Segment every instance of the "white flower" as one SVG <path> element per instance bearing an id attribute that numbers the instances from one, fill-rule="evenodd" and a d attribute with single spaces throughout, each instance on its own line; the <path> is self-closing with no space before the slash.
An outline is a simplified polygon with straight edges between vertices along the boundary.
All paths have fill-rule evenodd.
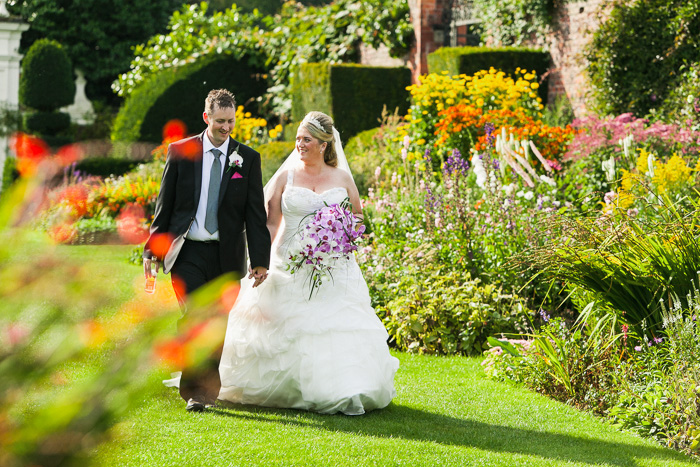
<path id="1" fill-rule="evenodd" d="M 524 194 L 524 198 L 527 200 L 532 200 L 534 197 L 534 193 L 530 191 L 529 191 Z"/>
<path id="2" fill-rule="evenodd" d="M 243 158 L 239 155 L 237 151 L 234 150 L 229 156 L 229 167 L 242 167 L 243 163 Z"/>
<path id="3" fill-rule="evenodd" d="M 473 170 L 477 177 L 476 183 L 480 188 L 484 189 L 487 178 L 487 174 L 484 167 L 481 159 L 481 155 L 475 153 L 471 160 L 472 164 Z"/>
<path id="4" fill-rule="evenodd" d="M 553 187 L 557 186 L 556 185 L 556 182 L 551 178 L 545 175 L 540 175 L 540 180 L 545 183 Z"/>

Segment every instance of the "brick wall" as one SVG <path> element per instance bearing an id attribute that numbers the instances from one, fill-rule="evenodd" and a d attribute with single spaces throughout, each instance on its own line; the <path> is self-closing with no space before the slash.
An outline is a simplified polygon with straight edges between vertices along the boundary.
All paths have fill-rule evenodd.
<path id="1" fill-rule="evenodd" d="M 582 51 L 592 38 L 592 34 L 606 17 L 610 10 L 609 0 L 588 0 L 576 2 L 562 2 L 555 13 L 552 33 L 547 38 L 548 47 L 552 57 L 553 67 L 550 73 L 549 98 L 552 102 L 558 95 L 567 95 L 577 117 L 585 115 L 588 111 L 586 107 L 586 95 L 588 91 L 588 87 L 585 75 L 586 63 L 582 55 Z"/>
<path id="2" fill-rule="evenodd" d="M 611 0 L 585 0 L 574 2 L 558 2 L 560 5 L 554 15 L 553 29 L 546 39 L 547 46 L 552 56 L 553 66 L 549 75 L 549 99 L 551 103 L 558 95 L 567 95 L 577 117 L 585 115 L 587 111 L 586 104 L 586 96 L 588 89 L 585 74 L 586 64 L 581 53 L 585 46 L 591 40 L 592 34 L 607 15 L 610 9 Z M 443 44 L 438 42 L 444 20 L 443 10 L 448 6 L 448 0 L 409 0 L 410 13 L 415 33 L 415 43 L 407 58 L 402 61 L 412 70 L 413 81 L 416 82 L 420 75 L 428 72 L 427 59 L 428 54 L 438 49 Z M 394 65 L 398 63 L 381 52 L 375 52 L 370 49 L 362 52 L 362 63 L 374 65 Z"/>
<path id="3" fill-rule="evenodd" d="M 428 54 L 438 49 L 442 44 L 436 42 L 436 39 L 440 40 L 440 34 L 443 34 L 442 30 L 436 30 L 436 26 L 442 29 L 444 20 L 443 17 L 443 12 L 448 2 L 447 0 L 409 0 L 410 15 L 415 34 L 415 43 L 409 55 L 409 66 L 411 69 L 414 82 L 416 82 L 419 76 L 428 72 L 427 58 Z"/>

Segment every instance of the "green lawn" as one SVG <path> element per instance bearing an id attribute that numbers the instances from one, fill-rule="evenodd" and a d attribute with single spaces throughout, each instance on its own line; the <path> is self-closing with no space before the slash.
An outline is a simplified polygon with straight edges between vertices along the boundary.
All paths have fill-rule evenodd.
<path id="1" fill-rule="evenodd" d="M 319 415 L 300 411 L 233 406 L 198 414 L 187 413 L 175 389 L 162 386 L 159 381 L 167 374 L 153 375 L 152 386 L 154 395 L 113 430 L 113 439 L 95 452 L 99 466 L 235 466 L 252 465 L 307 466 L 424 465 L 505 466 L 663 466 L 697 465 L 690 458 L 609 426 L 604 421 L 521 388 L 487 380 L 481 370 L 479 358 L 445 358 L 394 353 L 402 363 L 396 378 L 397 396 L 388 408 L 358 417 Z M 115 300 L 128 300 L 140 283 L 141 269 L 123 262 L 129 248 L 105 246 L 62 247 L 62 254 L 89 258 L 95 266 L 95 274 L 102 274 L 112 287 L 125 289 L 121 292 L 114 291 Z M 170 288 L 167 278 L 161 278 L 158 286 Z"/>

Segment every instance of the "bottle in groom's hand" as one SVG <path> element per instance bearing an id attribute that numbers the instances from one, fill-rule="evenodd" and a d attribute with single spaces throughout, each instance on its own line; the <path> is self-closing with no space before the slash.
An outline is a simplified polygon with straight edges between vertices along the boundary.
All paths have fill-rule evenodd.
<path id="1" fill-rule="evenodd" d="M 157 265 L 158 260 L 156 256 L 152 256 L 151 259 L 150 270 L 150 274 L 147 275 L 145 281 L 145 292 L 151 294 L 155 292 L 156 287 Z"/>

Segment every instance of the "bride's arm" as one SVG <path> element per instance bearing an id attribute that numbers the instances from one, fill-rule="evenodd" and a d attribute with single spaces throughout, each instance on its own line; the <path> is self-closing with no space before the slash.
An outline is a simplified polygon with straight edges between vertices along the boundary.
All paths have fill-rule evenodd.
<path id="1" fill-rule="evenodd" d="M 363 222 L 364 220 L 359 192 L 353 179 L 351 175 L 347 174 L 346 183 L 346 188 L 348 192 L 350 202 L 352 206 L 353 213 L 360 222 Z"/>
<path id="2" fill-rule="evenodd" d="M 277 178 L 275 188 L 270 198 L 266 200 L 267 220 L 267 227 L 270 233 L 272 243 L 274 243 L 277 234 L 282 220 L 281 200 L 287 178 L 285 171 Z"/>

